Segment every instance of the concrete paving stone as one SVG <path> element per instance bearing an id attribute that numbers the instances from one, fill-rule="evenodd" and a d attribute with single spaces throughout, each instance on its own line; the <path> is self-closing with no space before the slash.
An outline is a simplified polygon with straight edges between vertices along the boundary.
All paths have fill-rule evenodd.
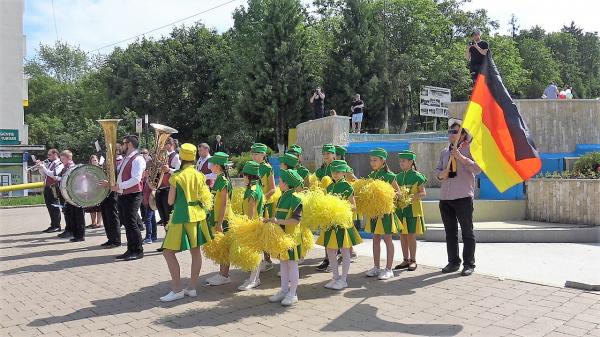
<path id="1" fill-rule="evenodd" d="M 600 328 L 596 328 L 596 329 L 589 330 L 587 335 L 585 336 L 600 336 Z"/>
<path id="2" fill-rule="evenodd" d="M 580 316 L 576 316 L 576 318 L 570 320 L 563 324 L 569 326 L 586 330 L 591 330 L 596 328 L 597 324 L 592 323 L 578 319 L 579 317 Z"/>
<path id="3" fill-rule="evenodd" d="M 573 336 L 585 336 L 589 331 L 589 330 L 578 328 L 573 327 L 566 325 L 562 325 L 558 327 L 553 331 L 567 334 Z"/>

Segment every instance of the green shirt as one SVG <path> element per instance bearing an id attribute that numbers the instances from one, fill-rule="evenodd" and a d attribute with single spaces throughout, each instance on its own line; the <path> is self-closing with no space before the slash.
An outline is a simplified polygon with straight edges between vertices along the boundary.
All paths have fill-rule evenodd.
<path id="1" fill-rule="evenodd" d="M 376 171 L 372 171 L 368 176 L 368 178 L 373 179 L 377 179 L 382 180 L 391 184 L 396 178 L 396 175 L 392 172 L 387 171 L 385 168 L 382 168 Z"/>
<path id="2" fill-rule="evenodd" d="M 299 175 L 304 179 L 310 174 L 310 171 L 306 168 L 300 164 L 296 166 L 296 169 Z"/>
<path id="3" fill-rule="evenodd" d="M 327 164 L 324 164 L 323 166 L 316 170 L 315 174 L 318 179 L 320 180 L 324 177 L 327 176 L 331 177 L 332 176 L 331 171 L 331 165 Z"/>
<path id="4" fill-rule="evenodd" d="M 255 181 L 248 187 L 246 189 L 244 193 L 243 208 L 244 214 L 249 215 L 248 202 L 249 199 L 254 199 L 256 202 L 256 208 L 255 217 L 259 217 L 263 214 L 264 204 L 264 195 L 262 191 L 260 181 Z"/>
<path id="5" fill-rule="evenodd" d="M 399 186 L 409 186 L 411 187 L 415 186 L 417 187 L 422 185 L 427 182 L 427 178 L 423 174 L 412 169 L 405 172 L 403 171 L 396 175 L 396 180 Z"/>
<path id="6" fill-rule="evenodd" d="M 344 199 L 348 199 L 353 193 L 353 187 L 343 178 L 338 181 L 331 184 L 327 187 L 327 193 L 330 194 L 338 195 Z"/>

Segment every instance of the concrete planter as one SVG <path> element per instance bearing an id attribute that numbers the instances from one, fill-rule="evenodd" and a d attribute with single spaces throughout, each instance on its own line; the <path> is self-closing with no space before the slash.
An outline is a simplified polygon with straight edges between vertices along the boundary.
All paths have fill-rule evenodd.
<path id="1" fill-rule="evenodd" d="M 526 199 L 527 197 L 526 215 L 528 220 L 572 224 L 580 224 L 600 226 L 600 179 L 559 179 L 540 178 L 536 179 L 532 179 L 526 182 Z"/>

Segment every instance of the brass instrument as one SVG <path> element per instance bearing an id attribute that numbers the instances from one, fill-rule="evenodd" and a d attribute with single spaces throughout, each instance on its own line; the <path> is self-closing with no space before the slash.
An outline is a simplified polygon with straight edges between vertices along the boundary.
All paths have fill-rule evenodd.
<path id="1" fill-rule="evenodd" d="M 100 124 L 104 132 L 105 141 L 106 149 L 105 168 L 107 175 L 107 179 L 111 188 L 116 185 L 116 155 L 117 133 L 117 126 L 121 119 L 104 119 L 102 120 L 97 120 Z"/>
<path id="2" fill-rule="evenodd" d="M 169 164 L 167 152 L 164 148 L 166 142 L 170 135 L 179 132 L 175 129 L 161 124 L 154 123 L 149 124 L 155 129 L 155 146 L 154 151 L 151 155 L 151 160 L 148 167 L 148 183 L 151 189 L 155 191 L 160 187 L 164 174 L 162 167 Z"/>

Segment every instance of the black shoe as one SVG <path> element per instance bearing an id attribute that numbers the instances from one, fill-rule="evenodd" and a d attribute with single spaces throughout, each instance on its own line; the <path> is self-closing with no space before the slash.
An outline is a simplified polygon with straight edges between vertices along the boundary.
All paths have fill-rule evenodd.
<path id="1" fill-rule="evenodd" d="M 132 253 L 128 251 L 126 251 L 126 252 L 122 254 L 115 257 L 115 259 L 120 260 L 124 260 L 128 258 Z"/>
<path id="2" fill-rule="evenodd" d="M 474 267 L 466 266 L 462 269 L 461 276 L 470 276 L 474 271 Z"/>
<path id="3" fill-rule="evenodd" d="M 100 245 L 100 247 L 108 247 L 113 246 L 113 243 L 109 241 L 106 242 Z"/>
<path id="4" fill-rule="evenodd" d="M 449 263 L 442 269 L 442 273 L 450 273 L 458 271 L 460 269 L 460 265 L 456 264 Z"/>
<path id="5" fill-rule="evenodd" d="M 397 265 L 392 269 L 395 270 L 399 270 L 406 269 L 408 268 L 410 264 L 409 260 L 405 259 L 401 264 Z"/>
<path id="6" fill-rule="evenodd" d="M 140 253 L 133 253 L 124 258 L 125 261 L 129 261 L 133 260 L 142 259 L 144 257 L 144 253 L 142 252 L 138 252 Z"/>
<path id="7" fill-rule="evenodd" d="M 329 265 L 329 261 L 328 259 L 324 259 L 316 268 L 317 271 L 325 271 Z"/>
<path id="8" fill-rule="evenodd" d="M 50 227 L 43 231 L 43 233 L 49 233 L 60 232 L 61 230 L 61 228 L 60 227 L 56 227 L 50 226 Z"/>
<path id="9" fill-rule="evenodd" d="M 65 230 L 65 231 L 57 235 L 57 237 L 62 238 L 69 238 L 73 237 L 73 234 L 70 232 Z"/>
<path id="10" fill-rule="evenodd" d="M 165 249 L 161 247 L 159 248 L 157 248 L 156 250 L 157 252 L 161 252 Z"/>
<path id="11" fill-rule="evenodd" d="M 80 242 L 85 241 L 85 238 L 81 237 L 83 238 L 72 238 L 71 237 L 70 242 Z"/>

